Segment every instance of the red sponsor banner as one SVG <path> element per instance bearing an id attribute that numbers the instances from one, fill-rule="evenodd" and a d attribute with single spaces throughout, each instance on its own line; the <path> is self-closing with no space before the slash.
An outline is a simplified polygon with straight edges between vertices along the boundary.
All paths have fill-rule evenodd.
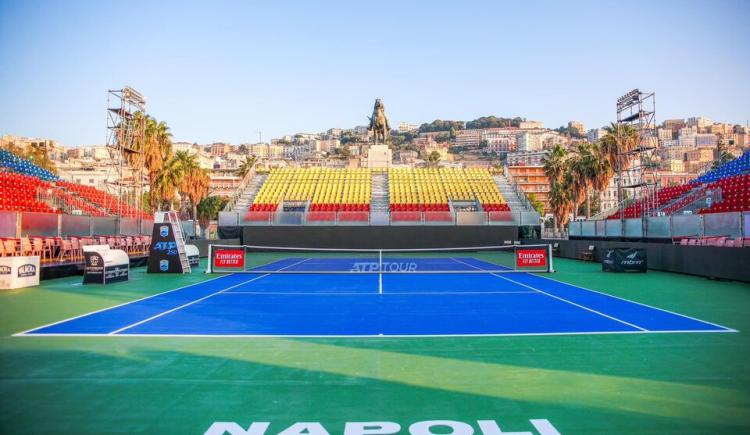
<path id="1" fill-rule="evenodd" d="M 546 249 L 518 249 L 516 252 L 516 263 L 517 267 L 543 267 L 547 265 L 547 255 L 548 253 Z"/>
<path id="2" fill-rule="evenodd" d="M 215 249 L 213 255 L 214 268 L 238 268 L 240 269 L 244 268 L 244 249 Z"/>

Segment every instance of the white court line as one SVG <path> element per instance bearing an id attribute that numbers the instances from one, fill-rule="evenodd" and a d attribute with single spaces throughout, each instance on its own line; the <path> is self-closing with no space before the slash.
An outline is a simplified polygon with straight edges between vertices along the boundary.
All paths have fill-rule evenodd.
<path id="1" fill-rule="evenodd" d="M 212 278 L 202 281 L 180 287 L 137 299 L 132 301 L 125 302 L 112 306 L 89 312 L 72 317 L 50 323 L 13 334 L 13 336 L 20 336 L 33 331 L 57 325 L 62 323 L 98 313 L 131 304 L 180 290 L 190 287 L 203 284 L 212 281 L 233 276 L 235 274 L 229 274 Z"/>
<path id="2" fill-rule="evenodd" d="M 740 331 L 726 326 L 687 315 L 651 305 L 628 299 L 600 291 L 588 288 L 575 284 L 558 280 L 557 279 L 535 273 L 533 276 L 544 279 L 556 282 L 573 287 L 595 293 L 610 297 L 663 312 L 680 317 L 686 318 L 691 320 L 725 329 L 729 332 L 740 332 Z M 522 272 L 520 271 L 516 273 L 528 273 L 526 274 L 534 273 L 533 271 L 527 272 Z M 509 269 L 509 271 L 513 271 L 513 269 Z"/>
<path id="3" fill-rule="evenodd" d="M 319 334 L 311 335 L 297 335 L 293 334 L 285 335 L 235 334 L 142 334 L 120 334 L 116 335 L 102 334 L 50 333 L 28 334 L 19 337 L 85 337 L 138 338 L 270 338 L 355 338 L 371 339 L 396 338 L 438 338 L 507 337 L 533 337 L 556 336 L 603 335 L 655 334 L 686 333 L 704 334 L 719 333 L 730 333 L 736 331 L 722 330 L 662 330 L 658 331 L 642 330 L 631 330 L 629 331 L 602 331 L 580 332 L 552 332 L 530 333 L 505 333 L 451 334 L 401 334 L 365 335 L 361 334 L 345 335 L 338 334 L 324 335 Z"/>
<path id="4" fill-rule="evenodd" d="M 205 283 L 224 278 L 230 277 L 235 275 L 239 275 L 239 273 L 229 273 L 194 283 L 144 297 L 131 301 L 125 302 L 112 306 L 100 309 L 75 316 L 29 329 L 14 334 L 11 336 L 23 336 L 23 335 L 36 330 L 53 326 L 87 316 L 135 303 L 152 298 L 194 286 L 201 285 Z"/>
<path id="5" fill-rule="evenodd" d="M 491 272 L 490 274 L 497 277 L 522 286 L 546 295 L 553 298 L 575 306 L 585 310 L 624 324 L 628 326 L 633 327 L 642 331 L 648 331 L 646 329 L 634 324 L 590 308 L 546 292 L 536 288 L 500 275 Z M 477 269 L 482 270 L 481 268 L 474 266 L 470 264 L 454 258 L 455 262 L 456 261 Z"/>
<path id="6" fill-rule="evenodd" d="M 376 293 L 356 292 L 269 292 L 260 291 L 256 292 L 244 291 L 234 291 L 230 292 L 220 293 L 224 296 L 231 295 L 305 295 L 314 296 L 323 295 L 330 296 L 343 295 L 350 296 L 354 295 L 371 296 L 376 295 Z M 522 294 L 537 293 L 539 292 L 528 290 L 530 291 L 506 291 L 502 292 L 490 291 L 477 291 L 455 292 L 431 292 L 427 291 L 401 292 L 388 292 L 384 295 L 471 295 L 496 294 Z"/>
<path id="7" fill-rule="evenodd" d="M 271 274 L 265 274 L 245 281 L 243 281 L 238 284 L 228 287 L 216 292 L 192 301 L 150 317 L 118 329 L 107 334 L 108 335 L 115 335 L 123 331 L 145 323 L 176 311 L 207 299 L 218 294 L 222 293 L 250 282 L 258 280 L 270 275 Z M 308 260 L 307 258 L 303 260 L 286 266 L 280 270 L 297 265 Z"/>
<path id="8" fill-rule="evenodd" d="M 676 312 L 639 302 L 627 299 L 600 291 L 579 286 L 575 284 L 569 283 L 552 278 L 538 275 L 533 275 L 535 276 L 567 285 L 595 293 L 607 296 L 624 301 L 632 303 L 674 315 L 714 326 L 726 329 L 729 332 L 740 332 L 738 330 L 715 323 L 707 321 Z"/>

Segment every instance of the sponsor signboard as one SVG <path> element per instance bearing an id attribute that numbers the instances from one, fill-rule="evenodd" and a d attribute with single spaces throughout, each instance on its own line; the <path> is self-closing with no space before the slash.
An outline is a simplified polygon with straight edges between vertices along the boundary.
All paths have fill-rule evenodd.
<path id="1" fill-rule="evenodd" d="M 602 270 L 610 272 L 647 272 L 647 255 L 645 249 L 637 248 L 615 248 L 606 250 L 602 260 Z"/>
<path id="2" fill-rule="evenodd" d="M 110 249 L 108 245 L 92 245 L 84 247 L 84 271 L 83 284 L 107 284 L 122 281 L 127 281 L 129 277 L 129 258 L 124 251 Z"/>
<path id="3" fill-rule="evenodd" d="M 152 242 L 149 254 L 147 272 L 150 273 L 183 273 L 182 266 L 180 259 L 172 223 L 167 222 L 155 223 L 152 232 Z"/>
<path id="4" fill-rule="evenodd" d="M 547 267 L 547 257 L 548 253 L 546 249 L 516 249 L 516 266 L 519 268 L 532 268 Z"/>
<path id="5" fill-rule="evenodd" d="M 244 269 L 244 262 L 245 258 L 243 249 L 217 249 L 213 251 L 213 267 L 225 269 L 227 268 L 234 269 Z"/>
<path id="6" fill-rule="evenodd" d="M 13 289 L 38 285 L 41 273 L 39 256 L 19 256 L 17 257 L 0 257 L 0 289 Z"/>

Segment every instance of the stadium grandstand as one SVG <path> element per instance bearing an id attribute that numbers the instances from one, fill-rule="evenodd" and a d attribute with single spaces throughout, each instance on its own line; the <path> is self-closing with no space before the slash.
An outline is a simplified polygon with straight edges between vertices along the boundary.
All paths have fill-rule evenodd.
<path id="1" fill-rule="evenodd" d="M 724 164 L 698 177 L 683 185 L 665 187 L 657 191 L 654 211 L 654 215 L 671 215 L 683 213 L 710 213 L 737 212 L 750 210 L 750 152 L 745 152 L 738 158 Z M 643 205 L 639 200 L 624 209 L 625 219 L 643 217 Z M 620 212 L 614 212 L 607 218 L 612 219 L 620 219 Z M 707 197 L 711 199 L 706 203 Z"/>
<path id="2" fill-rule="evenodd" d="M 81 265 L 84 259 L 83 247 L 87 245 L 103 244 L 115 249 L 122 249 L 132 258 L 145 259 L 152 238 L 139 229 L 127 235 L 113 233 L 112 219 L 121 218 L 151 220 L 150 215 L 133 207 L 110 194 L 92 187 L 64 181 L 52 172 L 16 155 L 5 149 L 0 149 L 0 212 L 14 212 L 6 217 L 14 223 L 8 228 L 3 228 L 3 233 L 0 237 L 0 257 L 39 256 L 42 267 L 53 268 L 57 266 Z M 20 238 L 15 220 L 16 214 L 22 214 Z M 57 215 L 65 215 L 62 221 L 62 234 L 58 230 L 59 223 Z M 92 224 L 87 218 L 104 218 Z M 98 228 L 106 229 L 106 234 L 96 234 Z"/>
<path id="3" fill-rule="evenodd" d="M 391 221 L 416 222 L 453 222 L 456 213 L 466 211 L 484 213 L 486 219 L 508 219 L 501 213 L 511 211 L 491 173 L 487 169 L 471 168 L 395 168 L 379 171 L 365 168 L 347 169 L 319 168 L 281 168 L 272 170 L 243 213 L 246 221 L 263 223 L 273 221 L 276 212 L 303 212 L 307 222 L 324 221 L 368 222 L 373 208 L 373 202 L 384 201 Z M 373 179 L 377 174 L 383 177 L 388 190 L 379 193 L 381 197 L 373 194 Z"/>
<path id="4" fill-rule="evenodd" d="M 585 240 L 591 238 L 633 240 L 666 241 L 676 244 L 734 248 L 750 246 L 750 179 L 750 152 L 744 152 L 741 156 L 719 166 L 684 184 L 660 188 L 654 195 L 647 214 L 643 198 L 633 201 L 624 209 L 622 218 L 619 210 L 611 210 L 604 221 L 595 219 L 584 221 L 577 221 L 569 223 L 569 232 L 571 239 Z"/>

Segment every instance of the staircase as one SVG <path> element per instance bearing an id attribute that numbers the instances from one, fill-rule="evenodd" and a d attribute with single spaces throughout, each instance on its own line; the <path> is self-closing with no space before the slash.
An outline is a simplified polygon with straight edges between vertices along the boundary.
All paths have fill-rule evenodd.
<path id="1" fill-rule="evenodd" d="M 371 209 L 372 212 L 388 212 L 390 208 L 389 193 L 389 185 L 387 173 L 373 173 L 372 178 Z"/>
<path id="2" fill-rule="evenodd" d="M 507 204 L 513 212 L 523 211 L 526 212 L 534 210 L 525 198 L 525 196 L 521 197 L 516 191 L 513 186 L 505 176 L 501 174 L 493 176 L 493 178 Z"/>
<path id="3" fill-rule="evenodd" d="M 708 208 L 713 203 L 721 202 L 723 198 L 721 188 L 708 189 L 707 185 L 701 184 L 687 192 L 660 209 L 660 211 L 665 211 L 667 215 L 696 214 L 703 208 Z"/>
<path id="4" fill-rule="evenodd" d="M 78 214 L 88 215 L 93 210 L 97 210 L 108 216 L 116 214 L 107 209 L 93 203 L 86 198 L 59 185 L 54 185 L 52 189 L 44 191 L 40 188 L 37 194 L 38 199 L 46 203 L 51 207 L 57 208 L 61 210 L 66 214 L 74 214 L 77 210 Z M 61 195 L 67 195 L 71 198 L 70 202 Z"/>
<path id="5" fill-rule="evenodd" d="M 166 221 L 170 223 L 174 234 L 175 242 L 182 269 L 182 273 L 191 273 L 191 269 L 188 257 L 187 257 L 185 245 L 184 234 L 178 214 L 174 211 L 163 212 L 161 219 L 162 222 Z"/>
<path id="6" fill-rule="evenodd" d="M 229 211 L 232 211 L 240 213 L 245 213 L 252 204 L 256 195 L 268 177 L 267 173 L 262 175 L 256 174 L 248 183 L 241 192 L 238 192 L 238 196 L 236 202 L 231 207 Z"/>

